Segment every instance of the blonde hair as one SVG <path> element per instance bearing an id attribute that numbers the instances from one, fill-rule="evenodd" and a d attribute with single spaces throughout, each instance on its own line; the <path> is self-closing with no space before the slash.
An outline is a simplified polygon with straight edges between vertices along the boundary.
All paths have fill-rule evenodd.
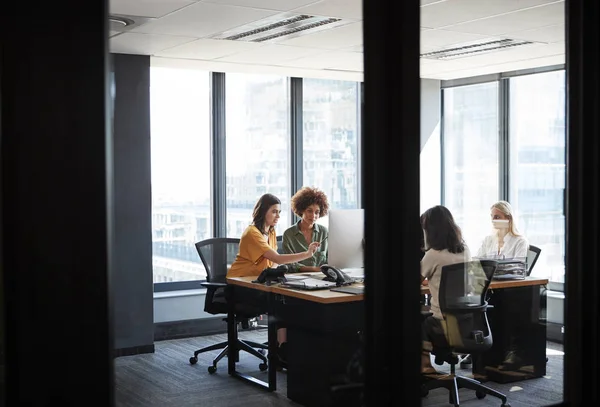
<path id="1" fill-rule="evenodd" d="M 515 236 L 521 236 L 515 223 L 514 214 L 512 207 L 509 202 L 501 200 L 493 204 L 489 210 L 496 209 L 500 211 L 508 218 L 509 222 L 509 232 Z"/>

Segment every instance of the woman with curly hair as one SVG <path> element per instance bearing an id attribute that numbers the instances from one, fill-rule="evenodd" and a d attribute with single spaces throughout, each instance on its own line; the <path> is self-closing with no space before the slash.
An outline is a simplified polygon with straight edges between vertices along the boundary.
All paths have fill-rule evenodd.
<path id="1" fill-rule="evenodd" d="M 316 188 L 310 187 L 302 187 L 291 199 L 291 207 L 293 211 L 300 219 L 297 223 L 285 230 L 282 241 L 282 251 L 287 254 L 307 252 L 309 245 L 313 242 L 319 242 L 321 245 L 313 257 L 294 263 L 288 265 L 291 272 L 316 272 L 320 271 L 320 266 L 327 263 L 327 246 L 328 229 L 325 227 L 316 223 L 319 218 L 327 215 L 329 208 L 328 199 L 324 192 Z"/>

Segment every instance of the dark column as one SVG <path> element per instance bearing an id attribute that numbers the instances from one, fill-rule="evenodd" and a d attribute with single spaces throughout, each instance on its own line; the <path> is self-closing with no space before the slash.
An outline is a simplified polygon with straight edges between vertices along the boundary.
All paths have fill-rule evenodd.
<path id="1" fill-rule="evenodd" d="M 565 354 L 564 375 L 565 401 L 574 406 L 584 405 L 583 399 L 598 401 L 598 372 L 595 368 L 599 362 L 598 345 L 599 341 L 598 320 L 600 313 L 598 297 L 599 286 L 600 242 L 600 197 L 599 193 L 600 179 L 600 118 L 600 84 L 598 74 L 600 70 L 600 5 L 599 1 L 579 0 L 566 0 L 566 19 L 567 35 L 566 52 L 568 133 L 567 140 L 566 241 L 565 322 Z"/>
<path id="2" fill-rule="evenodd" d="M 112 54 L 114 71 L 115 90 L 114 107 L 114 202 L 115 218 L 114 277 L 111 281 L 115 313 L 114 318 L 114 338 L 115 356 L 154 352 L 153 278 L 152 259 L 151 201 L 151 178 L 150 103 L 150 57 L 141 55 Z"/>
<path id="3" fill-rule="evenodd" d="M 363 201 L 365 209 L 366 347 L 366 406 L 420 406 L 420 392 L 418 384 L 420 379 L 420 237 L 422 233 L 419 226 L 420 86 L 419 74 L 420 4 L 418 0 L 390 1 L 364 1 L 363 2 L 364 34 L 364 103 L 362 174 Z"/>
<path id="4" fill-rule="evenodd" d="M 65 0 L 41 3 L 15 2 L 0 13 L 1 144 L 0 149 L 2 214 L 1 270 L 4 278 L 6 322 L 6 395 L 9 406 L 59 406 L 114 405 L 112 346 L 108 291 L 112 240 L 111 169 L 111 142 L 108 106 L 107 24 L 108 0 L 87 1 Z"/>

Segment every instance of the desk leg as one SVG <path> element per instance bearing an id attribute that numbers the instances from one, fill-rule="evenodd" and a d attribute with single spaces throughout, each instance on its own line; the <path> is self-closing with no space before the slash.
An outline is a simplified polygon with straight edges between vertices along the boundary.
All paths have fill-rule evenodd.
<path id="1" fill-rule="evenodd" d="M 277 374 L 276 376 L 278 365 L 278 349 L 277 330 L 278 328 L 277 319 L 273 313 L 275 302 L 274 294 L 270 294 L 268 298 L 268 306 L 269 312 L 267 317 L 268 327 L 268 358 L 269 362 L 268 371 L 268 387 L 269 391 L 275 391 L 277 387 Z"/>

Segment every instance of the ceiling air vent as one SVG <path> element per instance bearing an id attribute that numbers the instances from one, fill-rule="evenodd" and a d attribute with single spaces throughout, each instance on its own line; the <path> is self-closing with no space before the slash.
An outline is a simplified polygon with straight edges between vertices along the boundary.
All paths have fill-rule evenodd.
<path id="1" fill-rule="evenodd" d="M 274 42 L 284 39 L 288 39 L 343 25 L 350 22 L 338 18 L 334 18 L 284 13 L 247 24 L 243 26 L 210 36 L 207 38 L 252 42 Z"/>
<path id="2" fill-rule="evenodd" d="M 436 51 L 428 52 L 420 55 L 421 58 L 443 60 L 448 60 L 471 56 L 501 50 L 514 48 L 514 47 L 534 44 L 534 42 L 522 40 L 510 39 L 499 39 L 497 40 L 489 40 L 482 42 L 473 42 L 447 48 Z"/>
<path id="3" fill-rule="evenodd" d="M 124 15 L 110 14 L 109 17 L 109 25 L 110 37 L 113 37 L 128 31 L 145 23 L 154 20 L 154 18 L 144 17 L 138 16 Z"/>

